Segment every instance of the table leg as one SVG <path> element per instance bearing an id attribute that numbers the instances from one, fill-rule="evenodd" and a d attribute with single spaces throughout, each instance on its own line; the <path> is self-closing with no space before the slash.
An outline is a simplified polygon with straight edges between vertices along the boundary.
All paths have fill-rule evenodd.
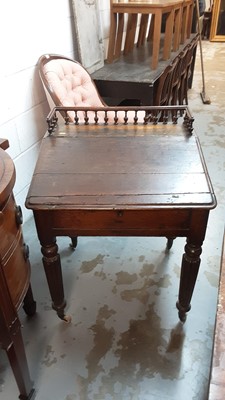
<path id="1" fill-rule="evenodd" d="M 52 237 L 52 242 L 45 243 L 41 242 L 41 249 L 43 256 L 43 263 L 48 284 L 52 300 L 52 308 L 56 311 L 58 316 L 63 320 L 67 322 L 71 322 L 71 317 L 66 315 L 65 314 L 64 310 L 66 306 L 66 302 L 64 298 L 64 294 L 62 274 L 60 257 L 58 253 L 58 247 L 56 243 L 56 239 Z"/>

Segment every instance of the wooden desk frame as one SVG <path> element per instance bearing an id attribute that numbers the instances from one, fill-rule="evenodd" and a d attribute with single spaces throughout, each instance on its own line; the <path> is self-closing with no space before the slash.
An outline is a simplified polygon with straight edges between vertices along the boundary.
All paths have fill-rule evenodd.
<path id="1" fill-rule="evenodd" d="M 191 308 L 190 304 L 200 264 L 200 256 L 207 226 L 209 211 L 216 206 L 216 201 L 198 140 L 193 131 L 193 119 L 187 107 L 122 107 L 87 108 L 57 107 L 50 113 L 48 120 L 48 132 L 45 136 L 26 202 L 26 207 L 33 210 L 38 236 L 40 241 L 44 267 L 54 308 L 61 319 L 69 320 L 64 311 L 66 304 L 64 296 L 60 258 L 56 241 L 56 236 L 69 236 L 73 238 L 81 236 L 166 236 L 169 240 L 168 248 L 172 245 L 173 237 L 188 237 L 182 261 L 179 294 L 177 304 L 179 318 L 184 323 L 186 319 L 186 314 Z M 57 126 L 57 115 L 60 112 L 65 114 L 65 125 Z M 98 124 L 98 112 L 105 112 L 105 123 Z M 70 123 L 67 114 L 71 111 L 75 112 L 74 124 Z M 95 115 L 95 123 L 89 124 L 89 112 Z M 176 183 L 174 175 L 182 167 L 183 171 Z M 159 155 L 164 166 L 157 174 Z M 78 112 L 84 112 L 84 122 L 79 123 Z M 124 122 L 118 122 L 118 112 L 124 113 Z M 133 123 L 128 118 L 128 112 L 134 112 Z M 178 124 L 178 117 L 182 114 L 183 125 Z M 135 149 L 134 158 L 131 157 L 130 148 Z M 109 121 L 108 117 L 114 112 L 114 120 Z M 185 175 L 189 186 L 184 186 Z M 138 158 L 137 151 L 142 155 Z M 169 185 L 167 190 L 164 185 Z"/>

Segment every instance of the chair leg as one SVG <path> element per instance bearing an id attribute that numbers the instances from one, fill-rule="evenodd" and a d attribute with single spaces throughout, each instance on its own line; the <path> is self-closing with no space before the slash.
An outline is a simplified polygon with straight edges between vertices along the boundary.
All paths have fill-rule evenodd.
<path id="1" fill-rule="evenodd" d="M 137 27 L 137 14 L 129 14 L 128 16 L 127 29 L 125 42 L 124 47 L 124 55 L 126 55 L 133 50 L 134 46 L 136 29 Z"/>
<path id="2" fill-rule="evenodd" d="M 147 41 L 151 41 L 153 38 L 154 27 L 155 21 L 155 15 L 153 14 L 152 13 L 151 17 L 149 29 L 147 36 Z"/>
<path id="3" fill-rule="evenodd" d="M 146 39 L 147 28 L 149 17 L 149 15 L 147 14 L 142 14 L 140 23 L 140 27 L 138 36 L 137 47 L 139 47 L 143 45 Z"/>

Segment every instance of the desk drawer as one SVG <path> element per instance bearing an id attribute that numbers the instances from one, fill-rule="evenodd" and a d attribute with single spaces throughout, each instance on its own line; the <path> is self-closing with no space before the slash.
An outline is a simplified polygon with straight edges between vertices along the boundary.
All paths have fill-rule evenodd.
<path id="1" fill-rule="evenodd" d="M 51 211 L 51 222 L 53 230 L 59 235 L 63 235 L 65 231 L 79 235 L 105 235 L 153 235 L 163 235 L 173 233 L 178 232 L 182 237 L 187 232 L 190 222 L 191 210 L 185 209 L 173 209 L 163 210 L 159 209 L 153 210 L 122 210 L 99 210 L 95 211 L 87 210 L 73 210 L 75 211 L 69 210 Z"/>

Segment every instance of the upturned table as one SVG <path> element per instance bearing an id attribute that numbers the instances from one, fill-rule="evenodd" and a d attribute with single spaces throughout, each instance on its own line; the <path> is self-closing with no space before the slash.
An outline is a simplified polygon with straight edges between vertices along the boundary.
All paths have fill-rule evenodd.
<path id="1" fill-rule="evenodd" d="M 146 26 L 148 16 L 152 15 L 152 54 L 151 69 L 155 70 L 158 65 L 160 47 L 162 20 L 163 15 L 165 15 L 165 31 L 163 49 L 163 59 L 166 60 L 170 58 L 171 50 L 177 51 L 180 43 L 184 43 L 186 39 L 190 37 L 190 31 L 192 22 L 193 6 L 193 0 L 111 0 L 110 5 L 110 25 L 109 40 L 107 60 L 110 63 L 119 58 L 121 54 L 123 46 L 123 39 L 124 31 L 126 31 L 126 38 L 124 48 L 124 55 L 133 49 L 137 30 L 138 15 L 142 16 L 140 27 L 140 34 L 142 37 L 142 33 L 143 25 Z M 125 15 L 128 15 L 128 20 L 127 27 L 125 30 Z M 138 39 L 138 44 L 141 42 Z"/>

